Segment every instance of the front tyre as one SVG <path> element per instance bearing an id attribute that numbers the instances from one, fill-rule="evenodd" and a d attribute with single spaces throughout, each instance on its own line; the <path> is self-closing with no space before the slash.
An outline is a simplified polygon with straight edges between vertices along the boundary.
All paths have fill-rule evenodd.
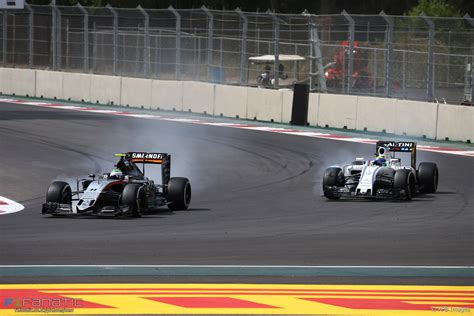
<path id="1" fill-rule="evenodd" d="M 334 194 L 334 193 L 331 187 L 343 187 L 345 183 L 344 182 L 344 175 L 341 168 L 337 167 L 331 167 L 326 169 L 323 178 L 323 193 L 326 198 L 331 199 L 339 199 L 340 197 Z"/>
<path id="2" fill-rule="evenodd" d="M 124 189 L 122 193 L 121 202 L 121 206 L 129 206 L 129 212 L 131 212 L 132 216 L 137 217 L 141 217 L 146 207 L 146 197 L 144 189 L 142 185 L 138 184 L 127 184 Z"/>
<path id="3" fill-rule="evenodd" d="M 394 189 L 405 192 L 405 199 L 407 200 L 411 200 L 411 199 L 415 194 L 416 189 L 415 182 L 415 178 L 412 172 L 408 170 L 404 169 L 401 169 L 396 171 L 394 177 Z"/>
<path id="4" fill-rule="evenodd" d="M 183 177 L 174 177 L 170 179 L 168 184 L 167 199 L 169 203 L 168 208 L 173 211 L 184 210 L 188 209 L 191 199 L 191 187 L 190 183 L 188 179 Z"/>
<path id="5" fill-rule="evenodd" d="M 70 186 L 68 183 L 61 181 L 56 181 L 54 182 L 49 185 L 46 196 L 46 202 L 50 202 L 64 204 L 71 204 L 72 202 L 72 191 Z"/>
<path id="6" fill-rule="evenodd" d="M 421 162 L 418 168 L 418 180 L 420 188 L 420 192 L 425 193 L 434 193 L 437 191 L 439 174 L 437 165 L 435 163 L 425 162 Z"/>

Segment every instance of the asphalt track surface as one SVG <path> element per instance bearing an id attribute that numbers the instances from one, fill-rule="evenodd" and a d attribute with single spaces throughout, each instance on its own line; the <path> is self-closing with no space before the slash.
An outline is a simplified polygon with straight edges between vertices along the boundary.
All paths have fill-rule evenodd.
<path id="1" fill-rule="evenodd" d="M 374 150 L 373 145 L 369 145 L 237 129 L 89 113 L 0 103 L 0 159 L 1 169 L 0 194 L 25 205 L 25 210 L 0 217 L 0 265 L 28 264 L 83 265 L 104 264 L 275 265 L 472 266 L 474 262 L 474 158 L 427 152 L 418 152 L 418 161 L 432 161 L 438 164 L 441 178 L 438 193 L 417 197 L 409 202 L 329 201 L 321 197 L 322 174 L 327 166 L 351 161 L 355 156 L 370 157 Z M 40 215 L 47 187 L 54 180 L 69 180 L 95 172 L 108 172 L 116 159 L 113 154 L 128 151 L 144 151 L 167 152 L 172 154 L 172 176 L 190 177 L 193 193 L 191 210 L 174 212 L 164 209 L 139 219 L 57 218 Z M 204 277 L 186 278 L 161 278 L 165 281 L 203 281 Z M 116 277 L 104 281 L 130 281 L 130 278 Z M 235 277 L 224 280 L 252 281 L 256 279 Z M 27 278 L 28 282 L 44 282 L 45 278 Z M 277 278 L 260 278 L 265 282 L 283 281 Z M 149 278 L 135 277 L 138 282 L 148 282 Z M 12 282 L 11 278 L 3 277 L 0 282 Z M 303 283 L 309 279 L 295 278 L 297 282 Z M 318 278 L 324 282 L 331 279 Z M 375 284 L 381 279 L 373 278 Z M 431 284 L 437 281 L 424 280 Z"/>

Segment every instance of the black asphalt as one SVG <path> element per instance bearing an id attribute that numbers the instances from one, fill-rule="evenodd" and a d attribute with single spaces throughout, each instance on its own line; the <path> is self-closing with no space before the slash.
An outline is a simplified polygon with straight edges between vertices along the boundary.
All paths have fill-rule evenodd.
<path id="1" fill-rule="evenodd" d="M 472 266 L 474 262 L 474 158 L 436 153 L 418 152 L 418 161 L 432 161 L 438 164 L 440 172 L 439 193 L 417 197 L 409 202 L 326 201 L 321 196 L 322 173 L 327 166 L 350 161 L 356 156 L 370 157 L 374 150 L 373 145 L 369 145 L 228 128 L 197 125 L 0 103 L 0 195 L 13 199 L 25 205 L 25 210 L 14 214 L 0 216 L 0 264 L 151 264 L 274 265 L 383 265 Z M 112 154 L 134 150 L 172 153 L 172 175 L 189 177 L 194 192 L 190 211 L 172 212 L 165 210 L 137 219 L 56 218 L 41 216 L 40 211 L 49 182 L 58 179 L 72 179 L 93 172 L 109 172 L 116 158 Z"/>

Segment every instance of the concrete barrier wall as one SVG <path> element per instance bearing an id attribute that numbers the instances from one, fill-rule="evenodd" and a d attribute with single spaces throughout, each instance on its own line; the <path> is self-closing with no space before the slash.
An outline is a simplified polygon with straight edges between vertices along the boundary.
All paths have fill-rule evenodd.
<path id="1" fill-rule="evenodd" d="M 354 129 L 356 128 L 357 112 L 357 96 L 345 95 L 321 94 L 319 100 L 319 108 L 318 125 L 324 127 L 327 125 L 328 127 Z"/>
<path id="2" fill-rule="evenodd" d="M 63 94 L 63 72 L 36 70 L 36 97 L 40 97 L 54 99 L 54 98 L 59 99 L 64 99 Z"/>
<path id="3" fill-rule="evenodd" d="M 282 123 L 289 123 L 291 122 L 292 110 L 293 96 L 293 92 L 292 90 L 288 90 L 284 89 L 286 90 L 282 90 Z"/>
<path id="4" fill-rule="evenodd" d="M 460 106 L 440 104 L 439 107 L 438 116 L 437 133 L 436 138 L 442 140 L 448 139 L 451 140 L 467 141 L 474 142 L 474 107 Z"/>
<path id="5" fill-rule="evenodd" d="M 36 82 L 36 70 L 25 69 L 5 68 L 1 68 L 0 75 L 0 91 L 4 94 L 26 96 L 35 96 Z"/>
<path id="6" fill-rule="evenodd" d="M 379 132 L 395 133 L 395 128 L 396 122 L 395 115 L 398 104 L 397 99 L 388 99 L 373 97 L 359 96 L 357 99 L 356 130 L 365 130 Z"/>
<path id="7" fill-rule="evenodd" d="M 319 108 L 320 94 L 318 93 L 310 93 L 309 97 L 308 108 L 308 123 L 312 126 L 316 126 L 318 125 L 319 113 Z"/>
<path id="8" fill-rule="evenodd" d="M 431 103 L 414 101 L 399 100 L 397 103 L 395 117 L 395 128 L 394 133 L 401 135 L 408 135 L 417 137 L 421 137 L 425 136 L 434 139 L 436 136 L 437 109 L 438 105 L 435 103 Z M 386 115 L 392 115 L 395 113 L 391 112 Z"/>
<path id="9" fill-rule="evenodd" d="M 91 75 L 87 74 L 73 73 L 63 74 L 63 93 L 64 99 L 70 99 L 74 101 L 80 101 L 91 102 Z"/>
<path id="10" fill-rule="evenodd" d="M 177 111 L 183 111 L 183 82 L 177 81 L 157 80 L 153 80 L 152 85 L 151 108 L 156 109 L 170 110 Z"/>
<path id="11" fill-rule="evenodd" d="M 207 83 L 185 81 L 183 84 L 183 111 L 203 114 L 215 115 L 214 110 L 214 93 L 215 85 Z"/>
<path id="12" fill-rule="evenodd" d="M 152 80 L 148 79 L 140 79 L 136 78 L 122 77 L 121 84 L 121 89 L 120 93 L 121 97 L 120 97 L 122 105 L 128 105 L 132 107 L 143 107 L 147 109 L 151 108 L 151 100 Z"/>
<path id="13" fill-rule="evenodd" d="M 253 120 L 254 119 L 266 121 L 282 122 L 283 101 L 283 91 L 258 88 L 248 88 L 247 109 L 247 119 Z"/>
<path id="14" fill-rule="evenodd" d="M 121 104 L 121 82 L 122 78 L 116 76 L 94 75 L 90 75 L 90 100 L 92 103 L 109 104 Z"/>
<path id="15" fill-rule="evenodd" d="M 8 68 L 0 68 L 0 91 L 7 95 L 32 96 L 50 98 L 81 100 L 106 104 L 110 103 L 140 107 L 182 111 L 234 117 L 288 123 L 291 119 L 293 92 L 286 90 L 275 90 L 229 86 L 197 82 L 182 82 L 58 72 L 39 70 Z M 312 126 L 324 126 L 380 132 L 384 130 L 389 133 L 443 140 L 447 138 L 454 141 L 474 141 L 474 107 L 441 104 L 360 96 L 322 94 L 311 93 L 309 98 L 308 121 Z"/>
<path id="16" fill-rule="evenodd" d="M 214 111 L 214 115 L 218 116 L 222 116 L 236 118 L 247 118 L 247 110 L 248 88 L 244 87 L 235 86 L 215 85 Z"/>

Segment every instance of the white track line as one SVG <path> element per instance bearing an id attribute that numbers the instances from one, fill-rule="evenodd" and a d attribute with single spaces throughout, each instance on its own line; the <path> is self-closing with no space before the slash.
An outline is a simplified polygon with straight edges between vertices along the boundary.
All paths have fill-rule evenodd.
<path id="1" fill-rule="evenodd" d="M 4 215 L 13 213 L 18 212 L 24 209 L 24 206 L 12 200 L 5 197 L 0 196 L 0 215 Z"/>
<path id="2" fill-rule="evenodd" d="M 296 266 L 286 265 L 0 265 L 0 268 L 18 268 L 63 267 L 78 267 L 76 268 L 85 267 L 112 268 L 177 268 L 181 267 L 186 268 L 305 268 L 309 269 L 320 268 L 330 268 L 339 269 L 345 268 L 388 269 L 453 269 L 474 269 L 474 266 L 343 266 L 339 265 L 331 266 L 333 265 L 323 266 L 318 265 L 316 266 L 309 266 L 305 265 L 301 266 L 297 265 Z"/>

